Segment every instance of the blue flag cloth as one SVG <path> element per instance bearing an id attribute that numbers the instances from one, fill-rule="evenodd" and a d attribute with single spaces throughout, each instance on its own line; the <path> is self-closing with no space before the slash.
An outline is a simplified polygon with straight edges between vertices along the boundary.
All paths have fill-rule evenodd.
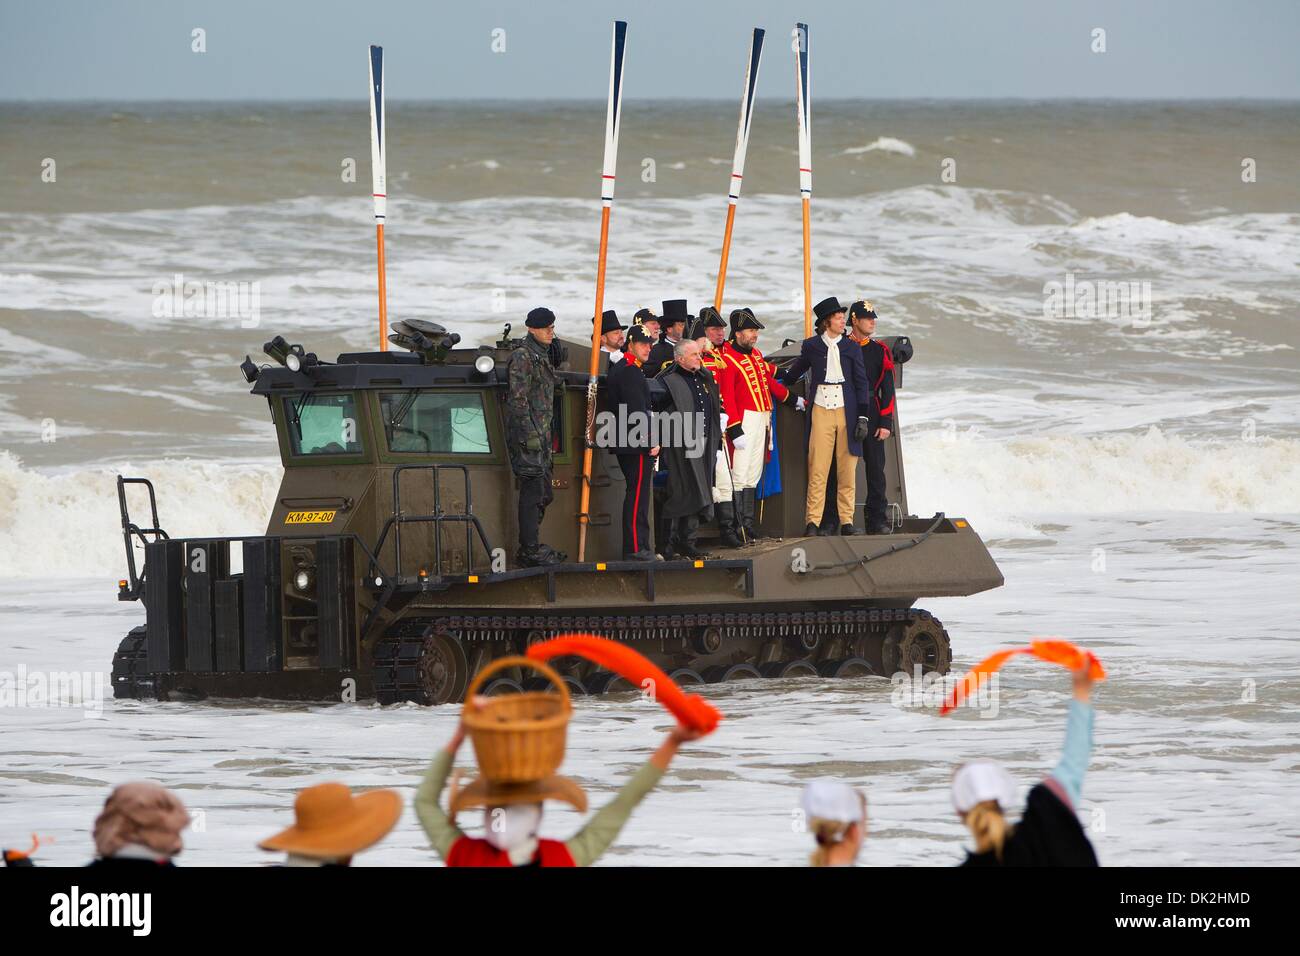
<path id="1" fill-rule="evenodd" d="M 774 440 L 770 458 L 765 464 L 763 472 L 756 489 L 756 498 L 761 499 L 778 494 L 782 491 L 779 456 L 779 442 Z M 773 435 L 776 435 L 776 413 L 774 408 L 772 413 L 771 426 Z"/>

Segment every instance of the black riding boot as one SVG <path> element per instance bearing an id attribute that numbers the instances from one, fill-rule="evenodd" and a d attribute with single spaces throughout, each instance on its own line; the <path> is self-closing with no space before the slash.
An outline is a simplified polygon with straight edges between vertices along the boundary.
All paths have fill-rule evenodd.
<path id="1" fill-rule="evenodd" d="M 697 537 L 700 520 L 698 515 L 688 515 L 678 519 L 676 526 L 676 533 L 673 540 L 674 548 L 678 554 L 693 559 L 703 559 L 711 556 L 709 552 L 700 549 L 697 545 Z"/>
<path id="2" fill-rule="evenodd" d="M 715 509 L 719 531 L 719 541 L 721 546 L 727 548 L 740 548 L 743 543 L 741 539 L 737 522 L 735 504 L 729 501 L 715 503 Z"/>

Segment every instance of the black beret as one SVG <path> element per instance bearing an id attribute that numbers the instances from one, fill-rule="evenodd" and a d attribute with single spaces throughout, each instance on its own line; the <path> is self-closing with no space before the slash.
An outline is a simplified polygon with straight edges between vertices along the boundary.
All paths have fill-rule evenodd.
<path id="1" fill-rule="evenodd" d="M 815 305 L 813 311 L 819 319 L 825 319 L 838 312 L 843 312 L 847 310 L 840 304 L 837 297 L 832 296 L 823 300 Z"/>
<path id="2" fill-rule="evenodd" d="M 555 315 L 550 309 L 543 307 L 538 307 L 529 312 L 526 319 L 526 326 L 530 328 L 546 328 L 555 324 Z"/>

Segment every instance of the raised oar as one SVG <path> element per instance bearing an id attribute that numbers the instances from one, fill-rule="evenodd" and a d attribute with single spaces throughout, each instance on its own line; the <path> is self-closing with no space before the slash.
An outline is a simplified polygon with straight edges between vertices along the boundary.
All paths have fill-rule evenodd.
<path id="1" fill-rule="evenodd" d="M 601 319 L 602 315 L 610 217 L 615 190 L 615 172 L 621 113 L 621 103 L 625 45 L 627 24 L 622 21 L 614 21 L 601 193 L 602 203 L 599 251 L 587 400 L 587 410 L 579 523 L 578 562 L 584 561 L 586 538 L 589 521 L 590 485 L 594 447 L 594 425 L 597 396 L 597 379 L 599 364 Z"/>
<path id="2" fill-rule="evenodd" d="M 386 154 L 384 120 L 383 59 L 383 47 L 371 45 L 369 51 L 372 181 L 372 194 L 377 237 L 378 267 L 379 337 L 381 351 L 387 351 L 386 294 L 386 276 L 384 242 L 384 228 L 386 216 Z"/>
<path id="3" fill-rule="evenodd" d="M 741 103 L 738 129 L 728 196 L 728 208 L 713 308 L 721 312 L 735 213 L 741 190 L 755 94 L 765 30 L 756 27 L 753 32 L 750 52 L 746 65 L 746 74 Z"/>
<path id="4" fill-rule="evenodd" d="M 810 118 L 808 29 L 807 24 L 797 23 L 794 32 L 792 45 L 796 58 L 798 140 L 800 195 L 802 199 L 805 339 L 813 335 L 812 317 L 811 262 L 810 204 L 812 186 Z"/>

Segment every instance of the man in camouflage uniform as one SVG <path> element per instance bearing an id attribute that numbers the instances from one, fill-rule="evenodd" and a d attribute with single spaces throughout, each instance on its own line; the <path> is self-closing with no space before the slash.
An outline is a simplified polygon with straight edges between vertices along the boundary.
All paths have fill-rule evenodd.
<path id="1" fill-rule="evenodd" d="M 510 465 L 520 485 L 518 506 L 519 544 L 516 559 L 521 566 L 541 566 L 562 563 L 568 555 L 539 542 L 539 529 L 547 506 L 553 499 L 551 482 L 554 408 L 556 379 L 552 345 L 555 335 L 553 311 L 537 307 L 526 318 L 528 333 L 521 346 L 514 350 L 508 362 L 507 437 Z"/>

